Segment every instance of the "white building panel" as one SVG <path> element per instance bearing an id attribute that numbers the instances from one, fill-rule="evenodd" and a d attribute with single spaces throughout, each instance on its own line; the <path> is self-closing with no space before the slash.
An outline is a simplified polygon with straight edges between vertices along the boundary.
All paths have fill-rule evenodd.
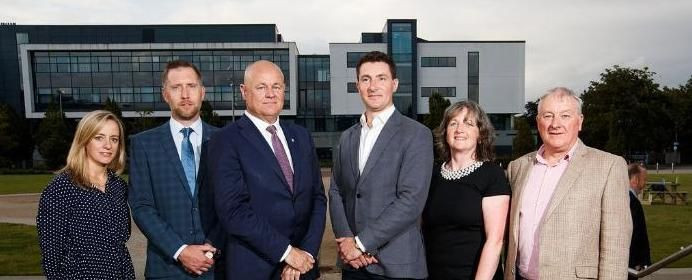
<path id="1" fill-rule="evenodd" d="M 387 48 L 387 44 L 373 43 L 366 44 L 356 43 L 330 43 L 330 72 L 331 110 L 331 115 L 358 115 L 363 113 L 363 107 L 362 102 L 358 93 L 347 93 L 347 82 L 356 82 L 356 68 L 347 68 L 347 52 L 360 52 L 379 51 L 386 52 Z"/>

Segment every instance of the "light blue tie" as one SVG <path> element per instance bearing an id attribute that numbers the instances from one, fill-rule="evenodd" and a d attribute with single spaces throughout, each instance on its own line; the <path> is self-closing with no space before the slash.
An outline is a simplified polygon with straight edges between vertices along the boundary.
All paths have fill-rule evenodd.
<path id="1" fill-rule="evenodd" d="M 189 137 L 193 129 L 191 128 L 184 128 L 180 130 L 184 136 L 181 147 L 182 159 L 182 163 L 187 180 L 190 191 L 194 197 L 194 193 L 196 184 L 196 166 L 194 153 L 192 144 Z"/>

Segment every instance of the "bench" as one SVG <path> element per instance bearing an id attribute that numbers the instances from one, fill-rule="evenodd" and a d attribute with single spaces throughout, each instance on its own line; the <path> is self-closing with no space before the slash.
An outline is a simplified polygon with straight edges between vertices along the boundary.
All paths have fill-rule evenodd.
<path id="1" fill-rule="evenodd" d="M 648 191 L 648 197 L 647 204 L 652 204 L 655 200 L 659 200 L 665 204 L 683 204 L 688 205 L 688 192 L 686 191 L 677 192 L 657 191 Z"/>

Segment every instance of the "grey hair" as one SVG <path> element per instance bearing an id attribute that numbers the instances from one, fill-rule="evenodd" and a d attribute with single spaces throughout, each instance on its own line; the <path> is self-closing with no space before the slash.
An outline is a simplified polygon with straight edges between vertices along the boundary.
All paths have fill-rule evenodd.
<path id="1" fill-rule="evenodd" d="M 540 113 L 541 104 L 545 99 L 551 96 L 554 96 L 560 98 L 567 97 L 571 97 L 576 101 L 577 105 L 577 113 L 582 115 L 582 108 L 583 102 L 580 97 L 575 94 L 571 89 L 564 87 L 556 87 L 546 91 L 546 93 L 540 97 L 537 108 Z"/>

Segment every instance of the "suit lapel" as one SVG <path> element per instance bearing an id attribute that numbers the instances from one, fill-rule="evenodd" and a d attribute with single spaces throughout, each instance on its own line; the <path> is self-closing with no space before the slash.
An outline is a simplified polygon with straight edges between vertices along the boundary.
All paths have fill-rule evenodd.
<path id="1" fill-rule="evenodd" d="M 349 139 L 350 159 L 351 169 L 353 173 L 353 178 L 359 178 L 360 174 L 359 167 L 359 149 L 361 129 L 362 129 L 360 122 L 350 131 Z"/>
<path id="2" fill-rule="evenodd" d="M 514 224 L 512 233 L 514 237 L 514 240 L 518 240 L 518 228 L 520 215 L 522 196 L 523 191 L 525 188 L 530 174 L 533 166 L 533 162 L 535 158 L 536 154 L 535 152 L 529 154 L 521 159 L 518 166 L 512 168 L 517 169 L 517 172 L 513 172 L 514 170 L 509 171 L 515 173 L 517 177 L 512 179 L 511 183 L 516 184 L 516 188 L 513 192 L 513 196 L 515 200 L 512 203 L 516 206 L 511 207 L 516 210 L 512 213 L 513 217 Z"/>
<path id="3" fill-rule="evenodd" d="M 543 221 L 547 220 L 559 205 L 560 203 L 569 192 L 580 175 L 585 168 L 586 163 L 583 158 L 587 152 L 580 140 L 576 145 L 578 145 L 574 153 L 573 157 L 570 161 L 568 166 L 558 182 L 556 188 L 544 215 L 543 217 Z"/>
<path id="4" fill-rule="evenodd" d="M 206 171 L 205 165 L 207 153 L 206 148 L 208 142 L 210 138 L 210 133 L 211 127 L 204 122 L 202 122 L 202 139 L 200 151 L 200 163 L 198 168 L 197 177 L 197 184 L 195 187 L 195 195 L 196 197 L 199 191 L 199 187 L 204 183 L 204 178 L 205 178 L 204 174 Z"/>
<path id="5" fill-rule="evenodd" d="M 298 192 L 298 186 L 297 182 L 300 182 L 299 177 L 302 172 L 299 172 L 300 164 L 304 160 L 301 158 L 301 154 L 298 149 L 298 144 L 293 129 L 286 122 L 280 121 L 281 126 L 289 148 L 289 153 L 291 154 L 291 158 L 293 169 L 293 194 Z M 306 142 L 304 145 L 308 145 Z"/>
<path id="6" fill-rule="evenodd" d="M 401 120 L 401 115 L 395 110 L 389 119 L 385 124 L 376 141 L 369 155 L 365 166 L 361 175 L 361 178 L 365 178 L 374 167 L 381 155 L 389 144 L 394 135 L 398 132 Z M 356 153 L 359 151 L 356 149 Z"/>
<path id="7" fill-rule="evenodd" d="M 180 182 L 179 186 L 183 188 L 183 192 L 187 194 L 188 198 L 192 199 L 193 197 L 188 186 L 184 171 L 173 137 L 171 133 L 170 122 L 169 122 L 159 127 L 159 131 L 160 137 L 159 139 L 163 139 L 161 147 L 163 151 L 168 162 L 173 165 L 179 178 Z"/>
<path id="8" fill-rule="evenodd" d="M 244 115 L 238 122 L 241 129 L 241 134 L 246 140 L 258 153 L 264 159 L 259 162 L 265 162 L 269 163 L 274 172 L 284 184 L 285 188 L 289 188 L 274 154 L 271 148 L 256 126 L 252 123 L 253 122 Z"/>

